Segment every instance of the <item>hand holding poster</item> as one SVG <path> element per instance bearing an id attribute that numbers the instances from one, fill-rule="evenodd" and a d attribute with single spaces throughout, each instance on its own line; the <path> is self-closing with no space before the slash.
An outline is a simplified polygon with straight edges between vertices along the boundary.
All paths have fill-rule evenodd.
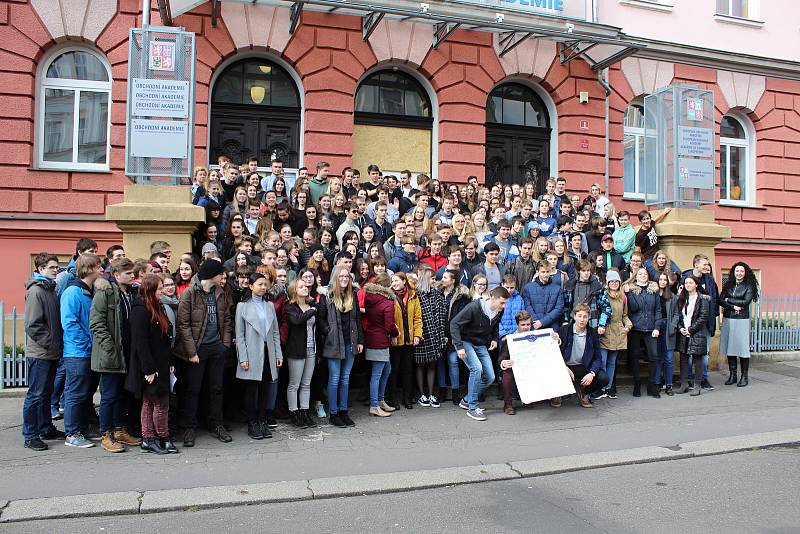
<path id="1" fill-rule="evenodd" d="M 513 374 L 522 402 L 527 404 L 575 393 L 574 386 L 569 376 L 557 341 L 551 337 L 553 329 L 544 329 L 535 331 L 513 334 L 506 337 L 510 357 L 513 363 Z"/>

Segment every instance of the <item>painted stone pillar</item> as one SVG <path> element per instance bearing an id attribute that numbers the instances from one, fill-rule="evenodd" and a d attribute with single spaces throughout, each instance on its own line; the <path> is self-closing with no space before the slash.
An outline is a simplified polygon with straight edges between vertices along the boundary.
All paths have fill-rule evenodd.
<path id="1" fill-rule="evenodd" d="M 170 270 L 176 270 L 179 264 L 181 254 L 192 250 L 192 233 L 198 224 L 205 220 L 205 212 L 203 208 L 191 204 L 189 188 L 185 186 L 170 186 L 133 184 L 125 187 L 123 203 L 106 206 L 106 219 L 115 223 L 123 234 L 123 244 L 128 258 L 150 258 L 150 245 L 153 241 L 162 240 L 170 244 L 173 252 L 170 265 Z"/>
<path id="2" fill-rule="evenodd" d="M 721 286 L 721 267 L 715 263 L 715 246 L 722 240 L 731 237 L 731 228 L 716 224 L 713 211 L 709 210 L 686 208 L 671 208 L 662 221 L 657 224 L 660 248 L 664 249 L 672 260 L 676 262 L 683 270 L 691 268 L 693 264 L 693 259 L 696 254 L 705 254 L 709 259 L 714 271 L 714 275 L 718 285 Z M 711 346 L 709 368 L 718 369 L 724 367 L 719 354 L 719 322 L 715 337 L 711 339 Z M 658 219 L 666 210 L 657 210 L 652 212 L 653 218 Z M 676 361 L 676 367 L 680 363 Z"/>

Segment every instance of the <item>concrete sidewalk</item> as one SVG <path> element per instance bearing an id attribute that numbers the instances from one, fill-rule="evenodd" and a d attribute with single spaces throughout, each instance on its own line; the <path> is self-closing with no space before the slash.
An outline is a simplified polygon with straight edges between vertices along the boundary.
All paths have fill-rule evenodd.
<path id="1" fill-rule="evenodd" d="M 369 488 L 393 491 L 410 479 L 422 480 L 427 488 L 433 482 L 455 483 L 525 474 L 526 470 L 513 471 L 514 463 L 577 456 L 568 461 L 582 466 L 606 457 L 587 455 L 617 451 L 644 450 L 644 462 L 656 446 L 659 458 L 677 451 L 678 444 L 703 440 L 796 429 L 800 395 L 800 363 L 760 365 L 751 371 L 751 386 L 744 388 L 722 386 L 725 376 L 712 372 L 711 380 L 717 390 L 695 397 L 632 398 L 629 389 L 621 389 L 619 400 L 601 399 L 592 410 L 578 408 L 574 401 L 567 401 L 560 410 L 542 404 L 518 410 L 517 416 L 505 416 L 498 401 L 487 403 L 489 421 L 481 423 L 467 418 L 464 412 L 448 403 L 437 409 L 417 407 L 385 419 L 367 418 L 366 409 L 355 405 L 351 412 L 359 426 L 342 430 L 325 425 L 313 431 L 301 431 L 281 424 L 272 440 L 251 441 L 241 427 L 235 429 L 233 443 L 225 445 L 200 432 L 196 447 L 164 458 L 132 451 L 114 456 L 99 448 L 75 450 L 56 442 L 49 451 L 37 454 L 23 448 L 20 430 L 21 399 L 0 399 L 0 506 L 10 500 L 0 520 L 7 520 L 22 501 L 67 513 L 85 506 L 102 513 L 96 499 L 82 495 L 103 494 L 102 501 L 116 511 L 146 511 L 164 509 L 164 502 L 177 502 L 176 507 L 223 505 L 233 499 L 250 499 L 262 503 L 264 498 L 311 498 L 335 493 L 349 479 L 366 492 Z M 377 478 L 340 479 L 336 477 L 358 477 L 377 474 Z M 778 439 L 769 434 L 774 442 L 786 443 L 788 434 Z M 67 500 L 29 500 L 64 496 Z M 548 467 L 532 463 L 531 472 Z"/>

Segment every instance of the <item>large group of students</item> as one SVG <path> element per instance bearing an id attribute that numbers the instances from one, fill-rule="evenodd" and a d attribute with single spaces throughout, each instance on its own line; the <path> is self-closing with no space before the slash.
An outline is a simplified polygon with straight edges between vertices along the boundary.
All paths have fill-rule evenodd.
<path id="1" fill-rule="evenodd" d="M 357 170 L 345 167 L 339 176 L 329 176 L 330 165 L 320 161 L 313 176 L 303 167 L 289 190 L 280 160 L 271 161 L 269 172 L 260 172 L 256 158 L 240 166 L 222 157 L 213 169 L 195 169 L 190 201 L 205 209 L 206 221 L 196 229 L 193 251 L 186 251 L 173 263 L 170 243 L 152 242 L 149 258 L 130 260 L 121 245 L 110 246 L 102 257 L 93 239 L 80 238 L 68 267 L 60 270 L 57 256 L 44 252 L 35 257 L 35 270 L 26 284 L 26 351 L 29 387 L 24 403 L 22 432 L 26 449 L 47 450 L 47 440 L 64 440 L 67 446 L 85 448 L 99 444 L 110 453 L 134 447 L 157 454 L 178 453 L 177 442 L 192 448 L 201 426 L 222 442 L 231 442 L 231 423 L 246 422 L 249 439 L 269 438 L 281 419 L 300 429 L 315 428 L 325 420 L 334 427 L 352 427 L 351 407 L 363 405 L 371 416 L 388 417 L 400 409 L 438 408 L 448 399 L 474 420 L 485 421 L 485 392 L 495 381 L 505 414 L 514 415 L 515 383 L 506 335 L 550 328 L 561 347 L 565 371 L 575 383 L 577 404 L 588 409 L 600 399 L 617 399 L 617 360 L 624 353 L 633 377 L 632 396 L 660 397 L 713 390 L 708 380 L 709 342 L 722 311 L 721 351 L 731 367 L 727 385 L 748 386 L 750 304 L 760 296 L 753 270 L 742 261 L 732 265 L 726 283 L 718 290 L 708 258 L 700 254 L 682 271 L 660 246 L 656 220 L 646 210 L 637 214 L 638 227 L 593 184 L 585 196 L 567 193 L 565 178 L 550 178 L 540 195 L 533 184 L 480 185 L 473 175 L 464 184 L 448 184 L 406 171 L 388 176 L 371 164 L 363 180 Z M 674 385 L 675 352 L 679 354 L 680 382 Z M 351 375 L 362 395 L 350 399 Z M 642 358 L 647 361 L 647 378 L 639 370 Z M 560 408 L 563 398 L 552 398 L 549 405 Z M 52 422 L 64 418 L 63 433 Z M 99 410 L 92 402 L 99 387 Z"/>

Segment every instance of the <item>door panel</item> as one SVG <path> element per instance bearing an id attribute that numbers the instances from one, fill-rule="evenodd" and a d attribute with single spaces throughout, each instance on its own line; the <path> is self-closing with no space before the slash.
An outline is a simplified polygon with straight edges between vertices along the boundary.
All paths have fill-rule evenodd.
<path id="1" fill-rule="evenodd" d="M 271 161 L 274 157 L 282 160 L 285 167 L 294 168 L 298 166 L 298 155 L 299 145 L 297 141 L 299 137 L 299 121 L 280 119 L 263 119 L 259 121 L 259 138 L 257 156 L 260 161 Z"/>
<path id="2" fill-rule="evenodd" d="M 267 165 L 274 155 L 281 158 L 286 168 L 295 168 L 299 165 L 300 131 L 300 110 L 263 109 L 265 107 L 241 106 L 226 106 L 216 105 L 212 110 L 209 161 L 215 161 L 218 155 L 227 155 L 233 162 L 242 163 L 252 156 L 258 157 L 260 165 Z"/>
<path id="3" fill-rule="evenodd" d="M 258 123 L 257 119 L 244 117 L 240 115 L 215 115 L 212 118 L 210 161 L 215 161 L 219 155 L 226 155 L 233 161 L 238 163 L 243 162 L 255 152 L 258 144 Z"/>

